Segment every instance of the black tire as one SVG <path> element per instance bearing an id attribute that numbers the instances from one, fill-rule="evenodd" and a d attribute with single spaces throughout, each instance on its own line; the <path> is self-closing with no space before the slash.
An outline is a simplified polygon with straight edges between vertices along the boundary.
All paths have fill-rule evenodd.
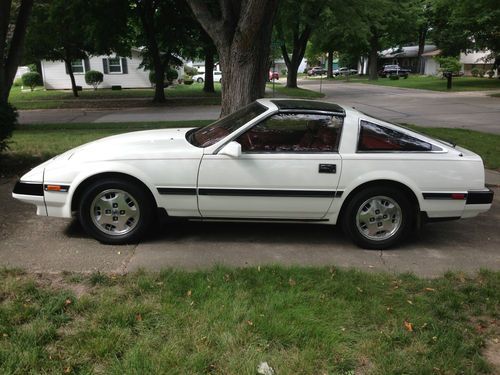
<path id="1" fill-rule="evenodd" d="M 361 248 L 379 250 L 386 249 L 394 246 L 404 239 L 412 230 L 414 219 L 414 210 L 408 196 L 400 190 L 390 186 L 382 186 L 376 186 L 368 187 L 358 192 L 349 200 L 341 218 L 343 231 L 352 239 L 352 241 Z M 373 230 L 378 230 L 372 226 L 381 225 L 380 230 L 372 236 L 365 231 L 369 231 L 369 225 L 371 225 Z M 378 202 L 382 203 L 381 210 L 375 210 L 375 205 L 373 205 L 374 211 L 370 213 L 372 202 Z M 358 223 L 357 214 L 362 211 L 366 212 L 367 222 L 361 218 Z M 398 213 L 394 219 L 392 212 Z M 375 236 L 381 236 L 378 238 L 372 238 Z M 371 199 L 375 199 L 375 201 L 370 202 Z M 371 217 L 372 213 L 375 217 Z"/>
<path id="2" fill-rule="evenodd" d="M 101 242 L 107 244 L 120 244 L 135 243 L 141 239 L 146 233 L 150 227 L 154 217 L 155 205 L 145 188 L 137 183 L 125 179 L 115 178 L 106 178 L 93 182 L 86 188 L 81 197 L 78 207 L 78 218 L 83 228 L 89 235 Z M 98 212 L 100 213 L 100 217 L 104 218 L 104 213 L 97 210 L 105 211 L 105 207 L 99 207 L 99 202 L 113 205 L 108 216 L 108 220 L 127 220 L 123 226 L 127 227 L 120 233 L 110 233 L 114 224 L 107 224 L 109 229 L 105 229 L 103 224 L 99 225 L 96 216 Z M 119 194 L 124 198 L 123 203 L 128 205 L 122 211 L 118 204 L 115 209 L 112 200 L 96 200 L 106 191 L 108 192 L 106 197 L 117 198 Z"/>
<path id="3" fill-rule="evenodd" d="M 197 83 L 203 83 L 204 79 L 203 81 L 203 77 L 202 79 L 201 77 L 197 79 Z"/>

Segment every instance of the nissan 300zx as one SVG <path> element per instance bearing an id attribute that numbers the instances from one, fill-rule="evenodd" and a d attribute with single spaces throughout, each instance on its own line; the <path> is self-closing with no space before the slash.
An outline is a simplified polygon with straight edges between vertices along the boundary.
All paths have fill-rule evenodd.
<path id="1" fill-rule="evenodd" d="M 376 119 L 351 108 L 330 103 L 304 100 L 261 99 L 205 127 L 141 131 L 103 138 L 68 151 L 45 162 L 24 175 L 14 188 L 13 198 L 36 205 L 38 215 L 70 218 L 75 215 L 89 234 L 103 243 L 119 244 L 137 241 L 153 226 L 159 211 L 165 211 L 168 217 L 195 220 L 290 222 L 339 224 L 355 243 L 364 248 L 383 249 L 397 244 L 422 222 L 473 217 L 490 209 L 494 193 L 485 187 L 483 161 L 475 153 L 446 142 L 430 138 L 409 129 Z"/>

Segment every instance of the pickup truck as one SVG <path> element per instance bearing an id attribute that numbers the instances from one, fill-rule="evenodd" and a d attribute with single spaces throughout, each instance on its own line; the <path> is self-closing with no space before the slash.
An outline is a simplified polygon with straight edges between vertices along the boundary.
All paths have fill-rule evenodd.
<path id="1" fill-rule="evenodd" d="M 411 71 L 410 69 L 401 68 L 399 65 L 386 65 L 381 69 L 380 69 L 378 73 L 380 77 L 388 77 L 392 75 L 397 75 L 406 79 Z"/>

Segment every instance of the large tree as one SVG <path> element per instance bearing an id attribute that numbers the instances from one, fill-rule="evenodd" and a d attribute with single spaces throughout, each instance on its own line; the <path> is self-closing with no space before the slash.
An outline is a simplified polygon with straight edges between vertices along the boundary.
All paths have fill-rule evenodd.
<path id="1" fill-rule="evenodd" d="M 223 77 L 222 82 L 222 108 L 221 115 L 225 116 L 259 98 L 264 96 L 265 84 L 268 75 L 269 61 L 269 54 L 273 23 L 279 0 L 243 0 L 239 1 L 221 0 L 216 3 L 202 0 L 187 0 L 199 22 L 214 42 L 218 52 Z"/>
<path id="2" fill-rule="evenodd" d="M 22 57 L 26 32 L 33 5 L 33 0 L 21 0 L 17 1 L 7 0 L 0 0 L 0 103 L 5 103 L 7 102 L 17 69 Z"/>
<path id="3" fill-rule="evenodd" d="M 462 0 L 434 0 L 434 5 L 432 31 L 432 36 L 439 48 L 443 50 L 443 54 L 449 56 L 457 56 L 460 52 L 464 52 L 468 50 L 483 50 L 487 49 L 491 51 L 493 56 L 500 55 L 500 8 L 497 1 L 491 0 L 478 0 L 474 1 Z"/>
<path id="4" fill-rule="evenodd" d="M 322 11 L 327 2 L 326 0 L 282 0 L 279 7 L 276 23 L 276 29 L 282 53 L 283 58 L 287 67 L 287 87 L 292 88 L 297 88 L 297 75 L 299 67 L 306 51 L 306 47 L 311 34 L 321 18 Z"/>
<path id="5" fill-rule="evenodd" d="M 127 22 L 128 18 L 128 10 L 127 3 L 122 0 L 74 0 L 70 1 L 62 0 L 40 0 L 34 5 L 32 21 L 28 31 L 26 52 L 29 58 L 36 59 L 45 59 L 55 61 L 64 61 L 67 74 L 69 75 L 74 96 L 78 96 L 77 87 L 72 65 L 73 60 L 87 59 L 89 55 L 106 55 L 115 52 L 125 55 L 130 54 Z"/>

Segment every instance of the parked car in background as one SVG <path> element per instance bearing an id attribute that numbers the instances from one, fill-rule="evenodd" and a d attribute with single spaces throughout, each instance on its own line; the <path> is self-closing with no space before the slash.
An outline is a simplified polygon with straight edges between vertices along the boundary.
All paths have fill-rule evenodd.
<path id="1" fill-rule="evenodd" d="M 69 218 L 76 216 L 88 234 L 102 242 L 112 244 L 137 243 L 154 225 L 159 211 L 165 212 L 170 219 L 228 221 L 291 222 L 334 225 L 339 224 L 353 241 L 363 248 L 384 249 L 395 245 L 406 237 L 424 221 L 439 221 L 473 217 L 490 209 L 494 193 L 486 187 L 483 162 L 478 155 L 461 147 L 423 135 L 406 128 L 371 117 L 348 106 L 308 100 L 261 99 L 205 127 L 149 130 L 117 135 L 97 140 L 68 151 L 36 167 L 22 177 L 13 190 L 13 198 L 36 205 L 38 215 Z"/>
<path id="2" fill-rule="evenodd" d="M 308 76 L 323 75 L 325 75 L 327 71 L 327 70 L 322 67 L 318 66 L 319 67 L 314 67 L 308 70 L 307 72 Z"/>
<path id="3" fill-rule="evenodd" d="M 268 75 L 269 81 L 275 80 L 279 80 L 279 73 L 276 71 L 271 71 L 270 69 L 269 73 L 269 77 Z"/>
<path id="4" fill-rule="evenodd" d="M 354 69 L 350 69 L 346 67 L 344 67 L 337 69 L 333 70 L 333 75 L 336 76 L 348 74 L 349 75 L 353 75 L 358 74 L 358 70 Z"/>
<path id="5" fill-rule="evenodd" d="M 410 69 L 402 68 L 398 65 L 384 65 L 384 67 L 383 68 L 379 70 L 378 75 L 381 77 L 388 77 L 392 75 L 396 75 L 400 77 L 407 78 L 408 78 L 410 72 L 412 71 Z"/>
<path id="6" fill-rule="evenodd" d="M 213 74 L 213 81 L 216 82 L 221 82 L 222 76 L 222 72 L 220 71 L 214 71 Z M 205 78 L 205 74 L 204 73 L 202 74 L 198 74 L 192 77 L 192 78 L 195 82 L 202 83 L 203 83 Z"/>

